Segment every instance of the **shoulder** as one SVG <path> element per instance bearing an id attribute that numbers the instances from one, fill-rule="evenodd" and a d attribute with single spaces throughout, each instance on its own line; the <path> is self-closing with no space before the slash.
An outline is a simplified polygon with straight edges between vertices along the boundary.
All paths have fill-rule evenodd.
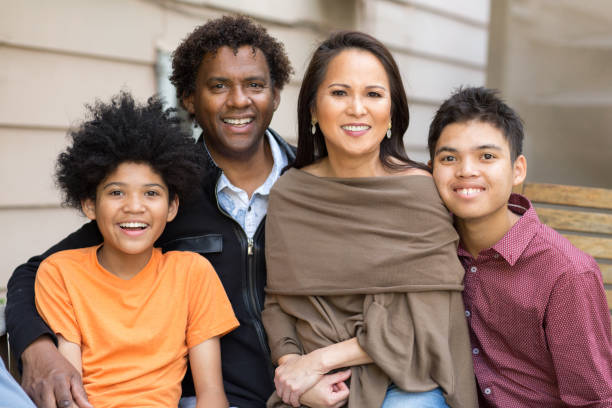
<path id="1" fill-rule="evenodd" d="M 591 256 L 577 248 L 566 238 L 556 231 L 544 224 L 540 223 L 540 227 L 530 246 L 534 252 L 534 255 L 538 255 L 548 268 L 552 270 L 557 270 L 561 274 L 573 274 L 573 275 L 595 271 L 599 272 L 599 268 L 595 260 Z"/>
<path id="2" fill-rule="evenodd" d="M 418 168 L 409 168 L 395 174 L 402 176 L 424 176 L 433 179 L 431 173 L 425 170 Z"/>
<path id="3" fill-rule="evenodd" d="M 205 274 L 215 270 L 214 269 L 208 260 L 198 253 L 190 251 L 168 251 L 162 255 L 163 268 L 168 268 L 180 273 L 184 273 L 188 276 L 196 274 Z"/>
<path id="4" fill-rule="evenodd" d="M 50 265 L 60 264 L 75 263 L 83 265 L 87 263 L 90 256 L 92 252 L 96 250 L 97 246 L 93 247 L 74 249 L 64 250 L 54 253 L 41 262 L 41 266 L 45 264 Z"/>

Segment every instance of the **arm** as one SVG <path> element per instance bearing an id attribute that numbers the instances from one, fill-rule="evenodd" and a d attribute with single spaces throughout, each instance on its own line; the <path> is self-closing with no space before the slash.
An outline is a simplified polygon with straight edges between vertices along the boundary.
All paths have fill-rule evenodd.
<path id="1" fill-rule="evenodd" d="M 329 371 L 340 368 L 372 363 L 373 361 L 360 345 L 355 337 L 351 339 L 324 347 L 302 356 L 293 354 L 282 356 L 279 360 L 279 365 L 275 372 L 275 380 L 276 391 L 283 401 L 295 407 L 299 407 L 299 400 L 303 393 L 315 385 Z"/>
<path id="2" fill-rule="evenodd" d="M 196 408 L 213 407 L 228 407 L 228 402 L 224 390 L 222 378 L 219 337 L 213 337 L 189 349 L 189 359 L 191 367 L 196 394 Z"/>
<path id="3" fill-rule="evenodd" d="M 545 318 L 545 330 L 558 382 L 561 399 L 569 406 L 591 406 L 595 407 L 612 406 L 612 343 L 609 311 L 601 278 L 601 274 L 596 266 L 593 271 L 561 277 L 555 286 L 550 297 Z"/>
<path id="4" fill-rule="evenodd" d="M 351 369 L 331 374 L 324 375 L 319 382 L 305 392 L 300 398 L 301 404 L 311 408 L 338 408 L 345 405 L 349 396 L 349 388 L 345 382 L 351 376 Z"/>

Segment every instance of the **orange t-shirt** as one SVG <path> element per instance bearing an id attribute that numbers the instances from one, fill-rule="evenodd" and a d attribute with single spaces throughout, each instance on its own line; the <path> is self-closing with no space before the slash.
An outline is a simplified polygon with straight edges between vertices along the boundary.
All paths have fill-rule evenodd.
<path id="1" fill-rule="evenodd" d="M 90 402 L 97 408 L 112 407 L 176 407 L 181 394 L 181 381 L 186 371 L 188 349 L 212 337 L 222 335 L 239 325 L 219 278 L 210 263 L 200 255 L 189 252 L 169 252 L 164 254 L 156 247 L 146 267 L 130 280 L 123 280 L 104 269 L 98 262 L 96 254 L 97 247 L 80 249 L 58 252 L 42 262 L 36 276 L 36 305 L 41 315 L 54 332 L 81 346 L 84 385 Z"/>

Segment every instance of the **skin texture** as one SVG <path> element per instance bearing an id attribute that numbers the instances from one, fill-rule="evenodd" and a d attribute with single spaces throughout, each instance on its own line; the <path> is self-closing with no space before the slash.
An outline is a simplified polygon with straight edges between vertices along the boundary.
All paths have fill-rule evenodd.
<path id="1" fill-rule="evenodd" d="M 453 123 L 444 128 L 436 145 L 433 163 L 433 177 L 441 197 L 448 208 L 455 215 L 456 225 L 463 243 L 475 258 L 481 250 L 489 247 L 501 239 L 519 218 L 507 208 L 507 202 L 513 187 L 522 183 L 526 174 L 526 159 L 521 155 L 512 163 L 509 144 L 500 130 L 490 124 L 477 121 L 463 123 Z"/>
<path id="2" fill-rule="evenodd" d="M 88 218 L 96 221 L 104 240 L 102 247 L 98 250 L 98 260 L 103 267 L 122 279 L 130 279 L 145 267 L 151 256 L 154 243 L 164 230 L 166 223 L 175 218 L 178 208 L 178 199 L 175 197 L 170 201 L 168 189 L 162 178 L 149 165 L 126 162 L 121 164 L 101 182 L 97 189 L 95 202 L 89 199 L 83 201 L 82 208 Z M 147 227 L 131 230 L 124 227 L 127 222 L 140 223 Z"/>

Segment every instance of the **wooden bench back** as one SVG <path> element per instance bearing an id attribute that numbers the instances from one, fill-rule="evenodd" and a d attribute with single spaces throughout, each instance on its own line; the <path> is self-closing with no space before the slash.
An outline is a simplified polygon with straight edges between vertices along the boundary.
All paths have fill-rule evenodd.
<path id="1" fill-rule="evenodd" d="M 571 241 L 573 245 L 594 257 L 598 263 L 602 273 L 608 304 L 612 311 L 612 189 L 595 188 L 537 183 L 525 183 L 514 190 L 530 199 L 541 221 L 559 232 Z"/>

